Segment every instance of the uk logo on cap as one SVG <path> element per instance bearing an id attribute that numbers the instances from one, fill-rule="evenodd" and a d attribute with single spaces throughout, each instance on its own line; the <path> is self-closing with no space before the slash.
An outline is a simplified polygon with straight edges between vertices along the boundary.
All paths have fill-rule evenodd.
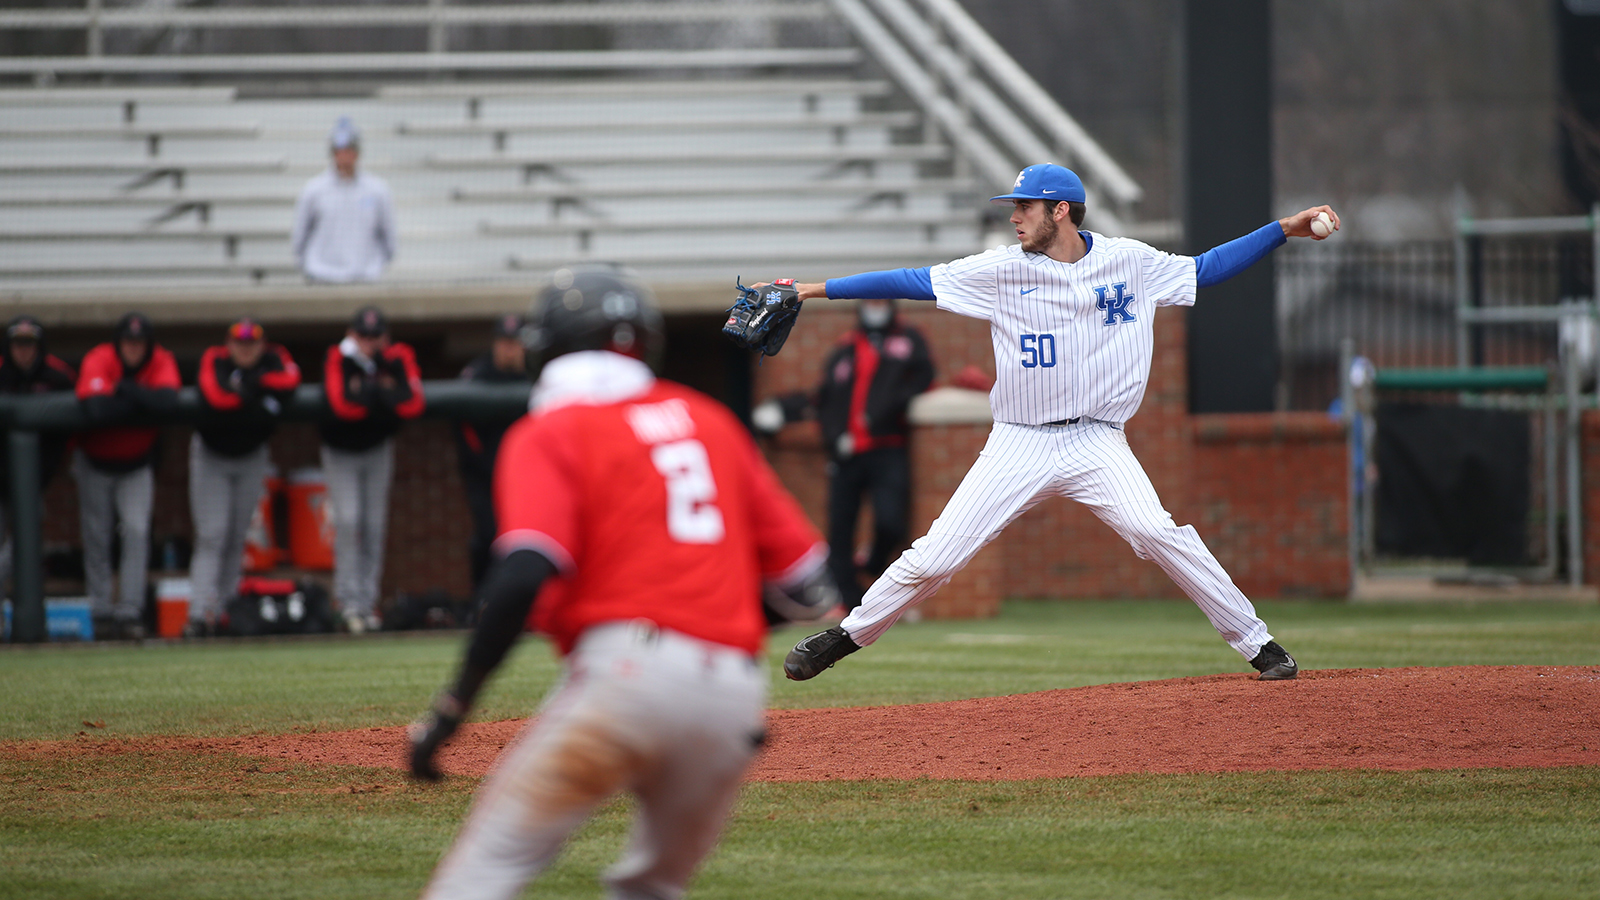
<path id="1" fill-rule="evenodd" d="M 1058 165 L 1045 163 L 1026 167 L 1018 174 L 1011 193 L 990 198 L 995 201 L 1002 200 L 1037 199 L 1076 202 L 1086 202 L 1086 195 L 1081 179 L 1071 170 Z"/>

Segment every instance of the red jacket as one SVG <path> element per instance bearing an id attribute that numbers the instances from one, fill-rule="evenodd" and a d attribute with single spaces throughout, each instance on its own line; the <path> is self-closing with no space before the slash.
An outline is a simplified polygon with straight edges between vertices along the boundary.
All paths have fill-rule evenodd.
<path id="1" fill-rule="evenodd" d="M 376 370 L 369 372 L 354 359 L 343 355 L 339 345 L 330 346 L 325 362 L 324 389 L 333 418 L 322 421 L 320 432 L 324 443 L 335 450 L 361 451 L 373 448 L 396 433 L 403 420 L 420 417 L 426 403 L 413 348 L 403 343 L 394 343 L 382 351 L 374 362 Z M 391 385 L 386 387 L 379 376 L 388 374 Z"/>
<path id="2" fill-rule="evenodd" d="M 106 425 L 81 434 L 80 447 L 92 463 L 103 470 L 117 472 L 131 471 L 149 463 L 153 455 L 159 429 L 151 426 L 123 426 L 115 424 L 139 413 L 167 410 L 175 406 L 180 380 L 174 356 L 162 346 L 152 345 L 143 364 L 132 372 L 126 371 L 115 344 L 106 342 L 91 349 L 82 361 L 76 391 L 92 423 Z"/>

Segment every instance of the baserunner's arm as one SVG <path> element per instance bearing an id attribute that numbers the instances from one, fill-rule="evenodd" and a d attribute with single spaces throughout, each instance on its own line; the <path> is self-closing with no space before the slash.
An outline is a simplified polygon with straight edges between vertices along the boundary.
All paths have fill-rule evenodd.
<path id="1" fill-rule="evenodd" d="M 498 562 L 487 576 L 482 592 L 483 606 L 454 687 L 440 694 L 431 710 L 412 728 L 411 774 L 426 780 L 436 780 L 441 776 L 433 760 L 441 744 L 455 732 L 471 708 L 479 690 L 502 661 L 523 630 L 523 624 L 543 584 L 557 572 L 556 566 L 544 555 L 534 550 L 519 549 Z"/>

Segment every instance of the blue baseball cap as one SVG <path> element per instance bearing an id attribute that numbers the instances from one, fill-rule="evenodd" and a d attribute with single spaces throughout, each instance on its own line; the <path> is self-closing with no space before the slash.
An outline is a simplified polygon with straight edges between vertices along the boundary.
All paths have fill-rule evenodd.
<path id="1" fill-rule="evenodd" d="M 1045 163 L 1030 166 L 1022 169 L 1014 183 L 1012 192 L 991 198 L 993 201 L 1022 199 L 1060 200 L 1078 202 L 1086 202 L 1086 194 L 1080 178 L 1073 171 L 1058 165 Z"/>

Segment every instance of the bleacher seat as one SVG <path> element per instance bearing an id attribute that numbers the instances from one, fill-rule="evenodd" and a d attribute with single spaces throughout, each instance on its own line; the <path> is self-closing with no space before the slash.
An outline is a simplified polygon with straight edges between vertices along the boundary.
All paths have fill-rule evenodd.
<path id="1" fill-rule="evenodd" d="M 829 259 L 904 265 L 906 251 L 945 256 L 974 250 L 980 224 L 973 212 L 971 179 L 950 176 L 947 144 L 904 139 L 920 122 L 913 111 L 865 109 L 863 98 L 886 95 L 884 82 L 806 78 L 700 82 L 693 79 L 466 85 L 397 85 L 354 99 L 242 97 L 229 90 L 204 93 L 57 89 L 42 92 L 62 101 L 0 107 L 0 277 L 17 286 L 156 282 L 253 284 L 297 280 L 288 244 L 294 198 L 305 181 L 326 165 L 325 133 L 338 115 L 350 115 L 364 131 L 363 167 L 385 178 L 396 195 L 401 252 L 387 280 L 528 279 L 533 271 L 582 258 L 620 259 L 641 267 L 650 278 L 725 280 L 744 257 L 761 256 L 784 272 L 800 264 L 830 271 Z"/>
<path id="2" fill-rule="evenodd" d="M 288 244 L 295 199 L 305 182 L 328 166 L 326 136 L 336 118 L 348 114 L 363 131 L 362 167 L 389 182 L 397 207 L 399 253 L 383 284 L 432 298 L 449 297 L 441 285 L 502 283 L 522 291 L 541 270 L 587 258 L 628 262 L 659 285 L 726 285 L 735 274 L 817 276 L 853 270 L 934 262 L 977 251 L 996 214 L 981 204 L 996 182 L 995 156 L 973 157 L 971 140 L 953 140 L 947 108 L 917 100 L 927 88 L 840 18 L 844 2 L 660 2 L 653 3 L 376 5 L 372 7 L 111 7 L 81 22 L 94 49 L 99 28 L 138 28 L 148 21 L 200 28 L 295 28 L 308 16 L 334 29 L 377 23 L 428 30 L 429 52 L 121 53 L 0 58 L 0 78 L 34 77 L 39 86 L 0 88 L 0 273 L 12 298 L 76 296 L 83 303 L 108 291 L 246 298 L 264 285 L 289 291 L 302 284 Z M 449 46 L 445 29 L 497 24 L 561 26 L 597 22 L 623 36 L 608 49 L 507 51 Z M 654 44 L 627 29 L 734 21 L 770 28 L 766 45 L 699 46 L 692 40 Z M 4 13 L 11 27 L 55 27 L 78 12 L 33 10 Z"/>

